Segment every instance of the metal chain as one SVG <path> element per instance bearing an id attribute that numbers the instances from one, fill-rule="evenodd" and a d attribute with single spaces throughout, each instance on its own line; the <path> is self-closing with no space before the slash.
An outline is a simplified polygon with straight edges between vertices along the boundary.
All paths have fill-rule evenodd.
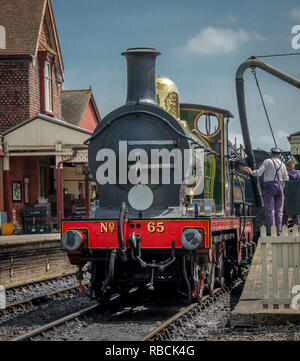
<path id="1" fill-rule="evenodd" d="M 268 122 L 271 132 L 274 142 L 276 148 L 277 146 L 277 145 L 274 134 L 269 117 L 265 104 L 263 97 L 258 80 L 256 73 L 255 67 L 251 67 L 251 70 L 253 74 L 256 81 L 256 82 L 260 96 L 264 109 L 266 117 L 267 117 Z"/>

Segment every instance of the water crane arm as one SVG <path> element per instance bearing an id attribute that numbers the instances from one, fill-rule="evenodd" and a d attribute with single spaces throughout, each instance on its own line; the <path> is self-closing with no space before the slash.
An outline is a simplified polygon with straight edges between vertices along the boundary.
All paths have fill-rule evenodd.
<path id="1" fill-rule="evenodd" d="M 288 75 L 276 68 L 260 60 L 253 56 L 248 59 L 239 66 L 236 73 L 236 90 L 238 107 L 243 138 L 245 147 L 245 151 L 247 155 L 247 163 L 252 169 L 256 169 L 256 164 L 253 152 L 250 136 L 247 118 L 245 98 L 244 83 L 244 73 L 248 68 L 257 67 L 294 86 L 300 89 L 300 80 L 297 79 Z M 263 207 L 263 200 L 260 186 L 259 182 L 258 177 L 251 177 L 251 181 L 257 207 Z"/>

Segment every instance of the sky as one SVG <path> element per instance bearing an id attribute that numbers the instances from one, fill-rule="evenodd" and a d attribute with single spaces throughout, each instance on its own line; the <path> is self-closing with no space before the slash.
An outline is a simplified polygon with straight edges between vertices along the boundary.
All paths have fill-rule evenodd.
<path id="1" fill-rule="evenodd" d="M 300 49 L 294 49 L 295 44 L 300 46 L 300 40 L 291 32 L 293 28 L 300 32 L 300 2 L 293 0 L 238 0 L 217 1 L 187 0 L 52 0 L 53 7 L 61 46 L 65 70 L 65 78 L 64 89 L 86 89 L 92 86 L 95 98 L 102 118 L 116 108 L 124 104 L 126 100 L 127 86 L 126 61 L 121 52 L 132 47 L 152 47 L 162 53 L 157 59 L 156 75 L 168 77 L 174 81 L 179 91 L 179 99 L 181 103 L 205 104 L 230 110 L 236 117 L 230 121 L 229 135 L 232 142 L 242 143 L 235 89 L 235 73 L 240 64 L 250 56 L 300 52 Z M 278 146 L 285 150 L 290 150 L 287 135 L 300 131 L 300 94 L 298 89 L 257 68 L 257 74 Z M 248 122 L 253 147 L 269 150 L 274 144 L 253 75 L 249 69 L 244 74 Z M 300 79 L 300 55 L 264 58 L 264 61 L 296 78 Z"/>

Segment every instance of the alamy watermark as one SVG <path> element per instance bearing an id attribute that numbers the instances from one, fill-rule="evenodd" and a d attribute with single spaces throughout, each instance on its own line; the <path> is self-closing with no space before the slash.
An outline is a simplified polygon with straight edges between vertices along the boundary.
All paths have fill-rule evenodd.
<path id="1" fill-rule="evenodd" d="M 293 309 L 299 310 L 300 308 L 300 285 L 294 285 L 292 289 L 292 294 L 296 294 L 295 295 L 292 299 L 291 305 Z"/>
<path id="2" fill-rule="evenodd" d="M 6 31 L 4 26 L 0 25 L 0 51 L 2 48 L 2 50 L 6 49 Z"/>
<path id="3" fill-rule="evenodd" d="M 98 167 L 96 171 L 96 179 L 99 185 L 112 184 L 130 184 L 134 185 L 163 184 L 181 184 L 192 185 L 196 182 L 198 178 L 204 176 L 204 152 L 201 148 L 194 151 L 191 149 L 185 149 L 182 151 L 178 148 L 174 148 L 170 150 L 166 148 L 146 150 L 141 148 L 127 149 L 131 142 L 124 141 L 120 141 L 117 154 L 113 149 L 104 148 L 99 150 L 95 156 Z M 155 143 L 162 143 L 165 141 L 148 141 Z"/>
<path id="4" fill-rule="evenodd" d="M 3 309 L 7 308 L 6 307 L 6 294 L 4 286 L 0 285 L 0 310 Z"/>
<path id="5" fill-rule="evenodd" d="M 294 36 L 293 37 L 291 43 L 292 48 L 295 50 L 299 50 L 300 48 L 300 25 L 294 25 L 292 28 L 291 33 L 296 35 Z"/>

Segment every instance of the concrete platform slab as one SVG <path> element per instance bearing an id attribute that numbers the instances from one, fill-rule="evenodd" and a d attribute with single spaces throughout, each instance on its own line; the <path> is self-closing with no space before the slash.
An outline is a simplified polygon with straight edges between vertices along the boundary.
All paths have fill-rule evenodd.
<path id="1" fill-rule="evenodd" d="M 0 236 L 0 246 L 9 245 L 20 244 L 24 244 L 29 242 L 32 243 L 44 241 L 47 241 L 60 240 L 60 233 L 50 233 L 48 234 L 28 234 L 20 235 L 4 236 Z"/>

